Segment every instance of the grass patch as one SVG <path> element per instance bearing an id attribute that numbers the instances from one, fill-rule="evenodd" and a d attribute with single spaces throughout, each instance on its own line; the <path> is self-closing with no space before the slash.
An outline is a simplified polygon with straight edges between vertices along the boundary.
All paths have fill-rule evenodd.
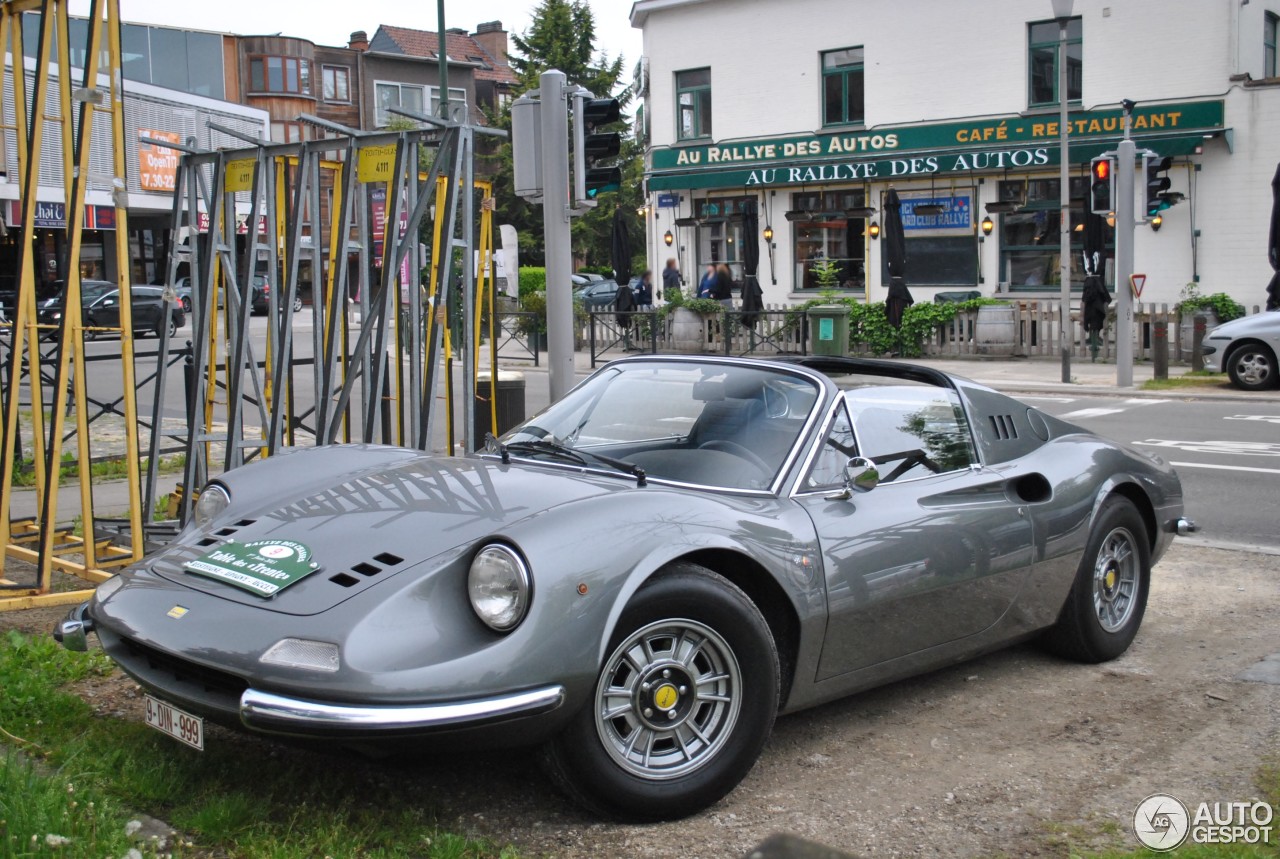
<path id="1" fill-rule="evenodd" d="M 253 741 L 211 747 L 203 753 L 188 753 L 142 723 L 97 716 L 83 699 L 63 690 L 67 683 L 112 672 L 111 662 L 100 650 L 82 654 L 66 651 L 49 639 L 11 631 L 0 639 L 0 726 L 14 739 L 0 737 L 42 760 L 56 775 L 43 776 L 30 770 L 7 768 L 4 777 L 39 782 L 24 792 L 23 829 L 5 832 L 23 841 L 16 852 L 0 846 L 0 859 L 27 855 L 31 834 L 72 836 L 54 829 L 43 830 L 27 820 L 61 820 L 66 804 L 24 799 L 66 791 L 66 782 L 74 783 L 77 795 L 93 795 L 96 808 L 112 815 L 107 829 L 124 834 L 117 809 L 137 809 L 170 823 L 194 843 L 195 853 L 279 859 L 334 857 L 464 859 L 509 859 L 514 851 L 441 831 L 430 814 L 431 797 L 357 790 L 340 759 L 286 752 L 254 757 Z M 40 855 L 120 856 L 124 853 L 107 840 L 78 852 L 54 853 L 41 844 Z"/>
<path id="2" fill-rule="evenodd" d="M 1226 373 L 1214 373 L 1206 371 L 1191 371 L 1180 376 L 1171 377 L 1167 379 L 1152 379 L 1145 382 L 1141 385 L 1141 390 L 1166 390 L 1182 388 L 1200 388 L 1216 386 L 1227 384 L 1229 380 Z"/>
<path id="3" fill-rule="evenodd" d="M 3 859 L 40 855 L 67 857 L 124 856 L 131 846 L 125 827 L 129 819 L 127 812 L 97 788 L 84 786 L 73 765 L 46 772 L 29 759 L 11 752 L 0 755 L 0 855 Z"/>
<path id="4" fill-rule="evenodd" d="M 93 478 L 105 480 L 123 479 L 128 476 L 127 464 L 123 458 L 116 458 L 90 463 L 90 474 Z M 34 463 L 28 462 L 19 464 L 15 462 L 12 481 L 14 487 L 30 487 L 35 485 Z M 79 476 L 80 465 L 75 453 L 63 452 L 59 472 L 60 480 Z M 182 470 L 185 464 L 185 454 L 179 454 L 167 457 L 162 457 L 158 464 L 158 473 L 172 473 Z M 148 467 L 149 458 L 141 458 L 139 466 L 140 472 L 145 473 Z"/>

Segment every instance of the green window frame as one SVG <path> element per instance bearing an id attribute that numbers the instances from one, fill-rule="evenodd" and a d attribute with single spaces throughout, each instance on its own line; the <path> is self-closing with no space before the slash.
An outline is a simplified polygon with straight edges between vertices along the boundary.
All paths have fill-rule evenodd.
<path id="1" fill-rule="evenodd" d="M 1028 103 L 1031 108 L 1059 106 L 1058 82 L 1059 62 L 1059 28 L 1056 20 L 1028 23 Z M 1068 19 L 1066 48 L 1067 52 L 1068 104 L 1080 105 L 1082 98 L 1082 20 L 1079 16 Z"/>
<path id="2" fill-rule="evenodd" d="M 846 125 L 861 125 L 865 123 L 864 47 L 858 46 L 822 52 L 821 57 L 823 120 L 823 126 Z"/>
<path id="3" fill-rule="evenodd" d="M 1278 31 L 1280 31 L 1280 17 L 1276 13 L 1266 12 L 1264 22 L 1264 58 L 1263 69 L 1264 77 L 1269 78 L 1280 76 L 1280 66 L 1277 59 Z"/>
<path id="4" fill-rule="evenodd" d="M 712 137 L 712 112 L 711 69 L 707 67 L 676 72 L 677 140 L 706 139 Z"/>

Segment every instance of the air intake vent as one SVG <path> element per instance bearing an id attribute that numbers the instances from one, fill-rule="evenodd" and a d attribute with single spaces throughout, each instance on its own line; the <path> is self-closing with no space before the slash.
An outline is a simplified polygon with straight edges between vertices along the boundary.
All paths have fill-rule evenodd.
<path id="1" fill-rule="evenodd" d="M 215 536 L 220 537 L 228 537 L 234 534 L 242 528 L 246 527 L 255 523 L 256 519 L 241 519 L 215 532 Z M 207 545 L 202 540 L 201 545 Z"/>
<path id="2" fill-rule="evenodd" d="M 995 438 L 999 440 L 1009 440 L 1018 438 L 1018 432 L 1012 415 L 994 415 L 989 417 Z"/>
<path id="3" fill-rule="evenodd" d="M 350 566 L 348 572 L 340 572 L 330 577 L 330 581 L 343 587 L 352 587 L 362 580 L 350 574 L 354 572 L 365 579 L 375 577 L 385 569 L 404 562 L 402 557 L 386 552 L 376 554 L 370 561 L 359 562 Z"/>

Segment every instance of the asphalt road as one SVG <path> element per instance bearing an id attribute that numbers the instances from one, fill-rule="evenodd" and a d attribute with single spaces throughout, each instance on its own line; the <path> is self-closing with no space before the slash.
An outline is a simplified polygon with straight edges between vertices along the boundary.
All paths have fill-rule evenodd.
<path id="1" fill-rule="evenodd" d="M 1217 545 L 1259 547 L 1280 552 L 1280 405 L 1203 399 L 1144 399 L 1124 397 L 1022 396 L 1021 400 L 1108 437 L 1160 455 L 1173 464 L 1183 481 L 1187 513 L 1202 529 L 1195 539 Z"/>

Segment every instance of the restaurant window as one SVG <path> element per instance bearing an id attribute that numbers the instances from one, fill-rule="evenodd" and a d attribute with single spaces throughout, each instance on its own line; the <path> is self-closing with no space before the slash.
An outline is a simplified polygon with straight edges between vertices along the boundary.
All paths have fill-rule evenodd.
<path id="1" fill-rule="evenodd" d="M 793 290 L 816 290 L 824 288 L 819 284 L 815 266 L 826 260 L 834 262 L 838 269 L 839 280 L 834 289 L 861 291 L 865 289 L 865 218 L 848 210 L 866 207 L 866 194 L 861 190 L 798 193 L 793 195 L 791 210 L 786 217 L 792 222 L 794 273 Z"/>
<path id="2" fill-rule="evenodd" d="M 1056 291 L 1060 282 L 1060 203 L 1058 179 L 1034 179 L 1027 182 L 1027 201 L 1018 211 L 1000 215 L 1001 280 L 1013 291 Z M 1078 291 L 1083 285 L 1083 229 L 1074 229 L 1085 222 L 1084 184 L 1072 181 L 1071 208 L 1071 288 Z M 1114 255 L 1114 230 L 1108 227 L 1105 231 L 1106 250 L 1102 264 L 1104 273 L 1111 268 Z"/>
<path id="3" fill-rule="evenodd" d="M 418 113 L 424 112 L 424 87 L 417 85 L 382 82 L 375 82 L 376 114 L 375 120 L 378 127 L 385 127 L 394 115 L 387 108 L 398 107 Z"/>
<path id="4" fill-rule="evenodd" d="M 310 76 L 310 64 L 308 60 L 295 57 L 258 56 L 250 58 L 250 88 L 252 92 L 291 93 L 311 95 Z"/>
<path id="5" fill-rule="evenodd" d="M 711 76 L 709 68 L 703 68 L 676 72 L 676 81 L 678 120 L 677 127 L 679 140 L 687 140 L 712 137 L 712 117 Z"/>
<path id="6" fill-rule="evenodd" d="M 1045 107 L 1056 106 L 1060 103 L 1058 93 L 1059 29 L 1057 21 L 1029 23 L 1029 106 L 1034 107 Z M 1082 96 L 1082 18 L 1076 17 L 1068 20 L 1066 51 L 1068 103 L 1080 103 Z"/>
<path id="7" fill-rule="evenodd" d="M 350 103 L 350 97 L 349 82 L 350 68 L 341 66 L 324 66 L 322 70 L 323 80 L 323 97 L 326 102 Z"/>
<path id="8" fill-rule="evenodd" d="M 822 53 L 823 117 L 823 125 L 860 124 L 865 121 L 864 100 L 864 69 L 863 64 L 864 48 L 854 47 Z"/>
<path id="9" fill-rule="evenodd" d="M 695 211 L 700 222 L 697 231 L 698 245 L 698 273 L 694 279 L 695 287 L 708 265 L 726 264 L 735 286 L 741 282 L 743 275 L 741 256 L 742 230 L 742 217 L 748 207 L 757 201 L 752 195 L 743 197 L 709 198 L 696 204 Z"/>
<path id="10" fill-rule="evenodd" d="M 1280 31 L 1280 16 L 1271 12 L 1266 12 L 1264 23 L 1264 77 L 1270 78 L 1280 76 L 1280 67 L 1277 60 L 1278 31 Z"/>

